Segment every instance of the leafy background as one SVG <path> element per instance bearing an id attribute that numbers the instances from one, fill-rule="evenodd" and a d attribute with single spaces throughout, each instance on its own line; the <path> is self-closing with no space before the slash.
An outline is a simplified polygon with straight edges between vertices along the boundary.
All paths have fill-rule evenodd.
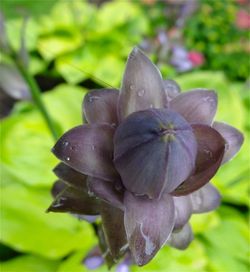
<path id="1" fill-rule="evenodd" d="M 189 272 L 196 271 L 241 272 L 250 271 L 249 254 L 249 192 L 250 172 L 249 143 L 250 118 L 249 75 L 249 54 L 239 46 L 249 35 L 249 31 L 237 30 L 234 23 L 242 1 L 230 1 L 202 0 L 196 12 L 187 20 L 183 30 L 183 38 L 187 48 L 201 51 L 205 56 L 205 65 L 181 74 L 172 67 L 168 60 L 160 60 L 158 51 L 153 49 L 149 52 L 152 59 L 161 63 L 160 67 L 164 75 L 177 81 L 184 91 L 193 88 L 202 87 L 215 89 L 219 97 L 219 108 L 216 119 L 230 123 L 244 133 L 245 141 L 241 151 L 234 160 L 222 167 L 213 180 L 223 196 L 222 204 L 216 212 L 200 215 L 193 215 L 191 221 L 195 235 L 195 239 L 187 250 L 180 251 L 167 247 L 162 249 L 151 263 L 142 268 L 132 267 L 132 271 L 150 271 Z M 10 42 L 15 49 L 19 48 L 23 16 L 29 15 L 26 31 L 26 45 L 29 55 L 29 71 L 35 78 L 43 91 L 42 98 L 55 124 L 59 134 L 81 123 L 81 100 L 91 88 L 110 86 L 119 87 L 127 55 L 134 45 L 141 45 L 149 39 L 153 48 L 158 29 L 169 29 L 173 23 L 162 10 L 163 6 L 170 9 L 173 1 L 110 1 L 96 5 L 104 1 L 46 1 L 4 0 L 0 5 L 5 18 L 5 25 Z M 88 224 L 65 214 L 49 214 L 44 212 L 51 202 L 50 189 L 55 177 L 51 171 L 58 161 L 49 153 L 54 141 L 44 121 L 35 105 L 28 101 L 13 101 L 11 112 L 1 120 L 1 155 L 1 242 L 0 246 L 1 272 L 78 272 L 89 271 L 82 263 L 83 258 L 96 243 L 95 235 Z M 229 44 L 237 47 L 237 54 L 240 58 L 222 49 Z M 12 64 L 11 60 L 7 54 L 3 54 L 0 62 Z M 213 19 L 207 17 L 208 10 L 212 9 Z M 103 266 L 95 271 L 107 271 L 107 267 Z M 230 22 L 230 27 L 225 28 Z"/>

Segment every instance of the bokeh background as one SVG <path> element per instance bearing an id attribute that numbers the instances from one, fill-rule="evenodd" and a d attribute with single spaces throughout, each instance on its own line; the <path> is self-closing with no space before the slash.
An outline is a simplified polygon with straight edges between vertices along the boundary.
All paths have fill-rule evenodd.
<path id="1" fill-rule="evenodd" d="M 90 89 L 111 86 L 119 88 L 127 56 L 135 45 L 145 51 L 160 69 L 165 79 L 175 79 L 184 91 L 193 88 L 202 87 L 216 90 L 219 97 L 219 107 L 216 119 L 227 122 L 241 130 L 245 136 L 245 141 L 240 153 L 229 163 L 222 167 L 212 181 L 219 189 L 222 195 L 222 205 L 214 212 L 201 215 L 193 215 L 191 221 L 196 237 L 187 250 L 180 251 L 164 246 L 151 263 L 142 268 L 131 266 L 131 271 L 144 271 L 193 272 L 197 271 L 226 272 L 250 272 L 249 256 L 249 210 L 250 160 L 249 156 L 250 104 L 249 88 L 250 54 L 250 5 L 248 0 L 136 0 L 110 1 L 94 0 L 90 1 L 78 0 L 1 0 L 0 35 L 1 60 L 0 69 L 1 152 L 1 234 L 0 255 L 2 272 L 80 272 L 89 271 L 83 264 L 84 257 L 97 242 L 94 234 L 89 224 L 66 214 L 44 213 L 52 200 L 50 189 L 55 179 L 52 169 L 57 164 L 57 160 L 50 152 L 54 139 L 36 104 L 30 98 L 29 89 L 22 75 L 15 70 L 18 60 L 24 65 L 26 74 L 37 82 L 41 90 L 41 99 L 52 119 L 56 132 L 59 136 L 68 129 L 81 123 L 81 102 L 84 96 Z M 104 265 L 95 271 L 108 271 Z M 10 44 L 13 51 L 9 51 Z"/>

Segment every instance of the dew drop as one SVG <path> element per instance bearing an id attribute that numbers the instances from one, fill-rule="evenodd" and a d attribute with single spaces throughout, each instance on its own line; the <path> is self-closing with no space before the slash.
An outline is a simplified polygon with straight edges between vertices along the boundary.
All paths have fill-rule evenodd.
<path id="1" fill-rule="evenodd" d="M 208 96 L 201 99 L 203 100 L 201 101 L 212 104 L 214 103 L 214 99 Z"/>
<path id="2" fill-rule="evenodd" d="M 70 161 L 70 157 L 66 157 L 66 161 Z"/>
<path id="3" fill-rule="evenodd" d="M 145 90 L 143 89 L 139 91 L 138 90 L 137 95 L 140 97 L 144 96 L 145 92 Z"/>
<path id="4" fill-rule="evenodd" d="M 69 142 L 68 141 L 64 141 L 63 144 L 65 147 L 69 145 Z"/>
<path id="5" fill-rule="evenodd" d="M 135 85 L 130 85 L 130 89 L 133 90 L 135 89 Z"/>
<path id="6" fill-rule="evenodd" d="M 88 100 L 91 104 L 94 100 L 97 100 L 101 97 L 97 96 L 89 96 Z"/>
<path id="7" fill-rule="evenodd" d="M 204 149 L 204 152 L 209 155 L 210 158 L 214 157 L 213 156 L 212 152 L 210 150 L 206 149 Z"/>

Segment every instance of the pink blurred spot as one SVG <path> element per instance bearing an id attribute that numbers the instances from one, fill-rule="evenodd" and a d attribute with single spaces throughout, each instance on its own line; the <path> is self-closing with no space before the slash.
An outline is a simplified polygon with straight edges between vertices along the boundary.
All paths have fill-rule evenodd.
<path id="1" fill-rule="evenodd" d="M 200 53 L 195 51 L 191 51 L 189 52 L 188 53 L 188 58 L 192 63 L 194 67 L 199 66 L 203 64 L 205 60 L 204 61 L 204 57 L 203 54 Z"/>
<path id="2" fill-rule="evenodd" d="M 249 29 L 250 27 L 250 15 L 247 11 L 243 10 L 239 10 L 236 16 L 236 26 L 240 29 Z"/>

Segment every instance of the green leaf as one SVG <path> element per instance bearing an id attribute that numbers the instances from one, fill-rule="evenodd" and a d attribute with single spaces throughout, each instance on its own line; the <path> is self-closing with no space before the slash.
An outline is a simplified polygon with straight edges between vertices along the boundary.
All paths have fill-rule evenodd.
<path id="1" fill-rule="evenodd" d="M 42 14 L 47 12 L 53 5 L 56 1 L 57 0 L 45 1 L 41 5 L 36 2 L 37 1 L 23 0 L 2 0 L 1 5 L 1 7 L 6 17 L 22 17 L 25 15 L 29 15 L 33 16 L 42 15 Z"/>
<path id="2" fill-rule="evenodd" d="M 62 257 L 77 249 L 89 250 L 94 242 L 93 234 L 88 223 L 79 221 L 67 214 L 62 214 L 46 213 L 45 211 L 52 200 L 49 190 L 31 188 L 18 184 L 14 184 L 2 188 L 1 211 L 2 211 L 1 220 L 1 241 L 5 244 L 13 248 L 18 251 L 36 254 L 46 257 L 54 259 Z"/>
<path id="3" fill-rule="evenodd" d="M 221 216 L 221 220 L 219 225 L 215 228 L 206 231 L 203 235 L 208 242 L 209 246 L 213 247 L 213 252 L 220 252 L 229 258 L 237 260 L 241 260 L 243 262 L 249 262 L 249 245 L 250 239 L 249 234 L 249 230 L 247 222 L 241 215 L 241 214 L 231 208 L 222 207 L 219 209 Z"/>
<path id="4" fill-rule="evenodd" d="M 1 140 L 0 144 L 1 150 L 0 159 L 5 168 L 9 173 L 25 183 L 30 185 L 41 186 L 50 186 L 55 178 L 52 171 L 57 161 L 50 151 L 54 143 L 46 125 L 39 112 L 34 108 L 29 111 L 19 114 L 14 109 L 14 115 L 3 120 L 1 124 Z M 61 133 L 77 125 L 81 124 L 81 102 L 86 91 L 81 88 L 68 85 L 60 85 L 52 91 L 44 95 L 44 101 L 54 121 L 60 125 Z M 27 106 L 27 101 L 23 104 Z"/>
<path id="5" fill-rule="evenodd" d="M 54 272 L 56 271 L 59 264 L 59 262 L 46 259 L 41 257 L 29 255 L 26 255 L 18 257 L 12 259 L 8 261 L 6 261 L 0 264 L 0 270 L 4 272 L 46 272 Z"/>

